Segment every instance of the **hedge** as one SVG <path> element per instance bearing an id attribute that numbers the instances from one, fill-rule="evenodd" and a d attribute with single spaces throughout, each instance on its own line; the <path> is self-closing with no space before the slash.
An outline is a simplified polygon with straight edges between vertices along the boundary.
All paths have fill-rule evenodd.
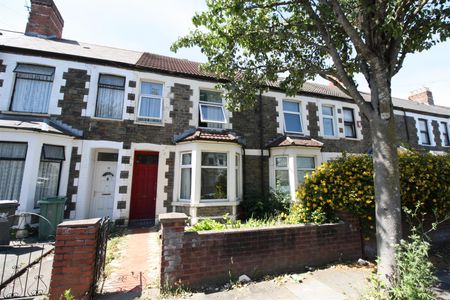
<path id="1" fill-rule="evenodd" d="M 372 156 L 367 155 L 345 155 L 335 160 L 322 164 L 318 169 L 305 179 L 305 183 L 298 188 L 297 197 L 302 205 L 312 213 L 316 211 L 326 212 L 327 218 L 334 218 L 335 210 L 346 210 L 361 218 L 363 227 L 367 229 L 374 229 L 375 210 L 374 197 L 373 168 Z M 442 219 L 450 215 L 450 154 L 442 155 L 435 155 L 430 153 L 411 151 L 399 152 L 400 186 L 402 207 L 412 210 L 418 209 L 420 213 L 429 214 L 435 214 L 437 218 Z"/>

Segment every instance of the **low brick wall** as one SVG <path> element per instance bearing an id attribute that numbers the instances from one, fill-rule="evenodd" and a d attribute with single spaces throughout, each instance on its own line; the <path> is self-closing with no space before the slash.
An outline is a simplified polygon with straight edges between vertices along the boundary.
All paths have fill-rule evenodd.
<path id="1" fill-rule="evenodd" d="M 262 228 L 214 231 L 194 233 L 184 231 L 185 222 L 188 217 L 180 212 L 160 215 L 162 230 L 161 286 L 170 287 L 176 284 L 192 287 L 197 287 L 207 284 L 218 284 L 228 282 L 232 278 L 245 274 L 253 278 L 260 277 L 267 274 L 276 274 L 297 271 L 304 271 L 304 266 L 318 266 L 341 260 L 352 260 L 361 257 L 361 241 L 358 223 L 353 221 L 345 223 L 318 225 L 293 225 Z"/>
<path id="2" fill-rule="evenodd" d="M 55 246 L 55 252 L 50 287 L 50 299 L 58 300 L 63 298 L 64 291 L 70 289 L 73 296 L 77 299 L 91 299 L 91 289 L 94 284 L 94 272 L 96 255 L 97 241 L 100 224 L 100 219 L 87 219 L 89 220 L 67 221 L 62 223 L 57 226 Z"/>

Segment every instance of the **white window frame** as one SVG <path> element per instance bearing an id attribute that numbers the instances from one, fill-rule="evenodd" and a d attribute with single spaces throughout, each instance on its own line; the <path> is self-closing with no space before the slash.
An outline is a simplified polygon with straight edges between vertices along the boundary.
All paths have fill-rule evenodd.
<path id="1" fill-rule="evenodd" d="M 343 123 L 344 137 L 347 139 L 358 139 L 358 134 L 356 118 L 356 112 L 355 108 L 351 107 L 344 106 L 343 108 L 342 106 L 342 117 Z M 352 122 L 351 122 L 354 129 L 355 136 L 347 136 L 346 133 L 345 129 L 346 123 L 350 123 L 350 121 L 346 121 L 345 118 L 345 110 L 348 110 L 352 112 Z"/>
<path id="2" fill-rule="evenodd" d="M 284 131 L 285 133 L 304 134 L 305 130 L 303 125 L 302 114 L 302 105 L 301 101 L 287 99 L 283 99 L 282 102 L 283 119 L 284 125 Z M 288 131 L 287 128 L 286 123 L 286 119 L 285 114 L 289 114 L 298 115 L 300 123 L 301 131 L 297 132 L 298 131 Z M 298 112 L 286 111 L 284 109 L 284 102 L 288 102 L 297 104 L 299 109 L 299 111 Z"/>
<path id="3" fill-rule="evenodd" d="M 209 123 L 222 124 L 226 124 L 227 122 L 223 104 L 222 105 L 218 104 L 214 104 L 209 102 L 199 102 L 200 116 L 200 121 L 203 123 Z M 208 107 L 209 106 L 217 107 L 221 108 L 222 113 L 224 118 L 224 121 L 222 121 L 208 120 L 204 118 L 202 110 L 202 106 Z"/>
<path id="4" fill-rule="evenodd" d="M 338 129 L 337 131 L 336 112 L 335 106 L 327 104 L 322 104 L 321 106 L 322 126 L 322 130 L 321 130 L 324 137 L 337 137 Z M 326 119 L 330 119 L 332 120 L 333 128 L 333 134 L 331 135 L 327 135 L 325 132 L 325 127 L 324 120 Z M 331 108 L 332 114 L 332 116 L 326 115 L 324 113 L 323 107 Z M 356 131 L 356 125 L 355 127 L 355 133 Z"/>
<path id="5" fill-rule="evenodd" d="M 98 74 L 96 90 L 94 113 L 93 117 L 99 119 L 110 120 L 119 121 L 123 120 L 124 112 L 123 110 L 126 103 L 125 104 L 125 100 L 127 81 L 127 77 L 123 75 L 119 75 L 105 72 L 102 72 Z M 97 107 L 99 99 L 99 93 L 101 88 L 105 88 L 106 87 L 101 87 L 100 80 L 103 75 L 107 76 L 111 76 L 123 78 L 124 80 L 124 84 L 121 90 L 123 91 L 121 113 L 119 118 L 116 118 L 108 116 L 107 117 L 101 116 L 98 115 L 98 109 Z"/>
<path id="6" fill-rule="evenodd" d="M 236 196 L 235 194 L 236 200 L 239 200 L 241 197 L 241 176 L 240 172 L 241 160 L 241 156 L 239 153 L 235 153 L 235 190 Z"/>
<path id="7" fill-rule="evenodd" d="M 450 136 L 449 123 L 445 121 L 439 121 L 439 128 L 441 135 L 441 145 L 444 147 L 450 147 Z M 445 140 L 449 141 L 449 144 L 445 145 Z M 445 127 L 445 131 L 444 129 Z"/>
<path id="8" fill-rule="evenodd" d="M 231 174 L 230 171 L 230 163 L 229 152 L 213 151 L 201 151 L 200 156 L 199 166 L 200 170 L 200 200 L 199 198 L 200 203 L 217 202 L 229 202 L 230 197 L 229 192 L 229 188 L 230 180 L 229 175 Z M 203 199 L 201 196 L 201 188 L 202 190 L 201 182 L 202 170 L 205 169 L 225 169 L 227 172 L 226 178 L 227 178 L 226 198 L 214 199 Z M 203 166 L 202 164 L 202 160 L 201 158 L 203 153 L 214 153 L 225 154 L 227 159 L 226 163 L 228 164 L 225 167 L 221 166 Z"/>
<path id="9" fill-rule="evenodd" d="M 164 96 L 164 84 L 160 82 L 149 81 L 147 80 L 142 80 L 140 83 L 139 93 L 140 92 L 139 100 L 137 114 L 137 121 L 140 122 L 148 124 L 161 124 L 163 120 L 163 116 Z M 142 100 L 143 97 L 150 98 L 156 98 L 160 99 L 160 109 L 159 118 L 152 117 L 146 116 L 142 116 L 140 115 L 140 111 Z M 142 94 L 142 84 L 145 83 L 158 84 L 162 87 L 161 91 L 161 95 L 159 96 L 151 94 Z"/>
<path id="10" fill-rule="evenodd" d="M 188 151 L 184 152 L 181 152 L 180 155 L 180 175 L 179 188 L 179 192 L 178 199 L 183 202 L 191 202 L 192 196 L 192 169 L 193 167 L 192 162 L 193 156 L 192 152 Z M 182 174 L 181 170 L 183 169 L 190 169 L 191 171 L 191 180 L 190 184 L 191 186 L 191 190 L 189 199 L 182 198 L 181 195 Z M 186 165 L 183 165 L 183 156 L 189 154 L 191 155 L 191 163 Z"/>
<path id="11" fill-rule="evenodd" d="M 300 170 L 305 171 L 309 171 L 313 172 L 317 167 L 317 160 L 316 156 L 302 155 L 297 155 L 295 156 L 296 172 L 296 185 L 298 186 L 300 183 L 300 181 L 298 177 L 298 171 Z M 307 158 L 312 158 L 314 162 L 314 168 L 300 168 L 297 162 L 297 158 L 300 158 L 298 157 Z"/>
<path id="12" fill-rule="evenodd" d="M 222 95 L 222 92 L 214 89 L 208 88 L 199 88 L 198 101 L 199 99 L 198 106 L 199 114 L 198 127 L 204 128 L 219 129 L 224 129 L 225 126 L 222 124 L 228 124 L 228 121 L 226 112 L 224 106 L 223 98 L 221 96 L 221 103 L 211 102 L 205 101 L 201 101 L 200 98 L 202 91 L 206 92 L 210 92 L 217 93 L 221 95 Z M 220 107 L 223 115 L 224 121 L 208 120 L 203 116 L 202 106 L 206 106 L 207 107 L 209 106 Z M 205 126 L 199 126 L 199 123 L 205 123 L 207 124 L 206 128 Z M 217 127 L 210 127 L 207 123 L 217 125 Z"/>
<path id="13" fill-rule="evenodd" d="M 274 156 L 274 186 L 276 189 L 277 185 L 277 175 L 276 177 L 277 171 L 287 171 L 288 177 L 288 183 L 287 190 L 286 192 L 290 193 L 291 185 L 291 180 L 289 172 L 289 156 L 287 155 L 278 155 Z M 277 159 L 278 158 L 285 158 L 286 160 L 286 166 L 284 167 L 278 167 L 276 163 Z"/>
<path id="14" fill-rule="evenodd" d="M 419 117 L 417 120 L 418 124 L 417 129 L 418 127 L 418 133 L 419 137 L 420 145 L 425 146 L 434 146 L 434 144 L 432 140 L 435 137 L 430 134 L 430 132 L 432 132 L 432 130 L 430 130 L 431 120 L 424 118 Z M 423 121 L 425 122 L 426 129 L 426 133 L 428 137 L 428 143 L 424 143 L 423 139 L 422 138 L 422 132 L 420 124 L 422 120 Z"/>

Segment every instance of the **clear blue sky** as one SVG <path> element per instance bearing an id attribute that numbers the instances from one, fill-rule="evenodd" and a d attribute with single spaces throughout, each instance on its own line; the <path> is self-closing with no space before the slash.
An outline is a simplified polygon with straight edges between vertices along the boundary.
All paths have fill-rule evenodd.
<path id="1" fill-rule="evenodd" d="M 80 41 L 128 49 L 145 51 L 203 62 L 205 59 L 198 48 L 184 49 L 175 54 L 170 51 L 170 44 L 180 36 L 187 33 L 192 26 L 191 21 L 194 12 L 206 9 L 205 0 L 59 0 L 54 0 L 63 16 L 65 22 L 63 37 Z M 439 44 L 428 51 L 411 55 L 406 59 L 403 69 L 394 78 L 392 88 L 394 97 L 407 98 L 410 91 L 425 86 L 432 90 L 436 104 L 450 106 L 450 40 L 445 43 Z M 0 28 L 24 32 L 28 14 L 25 6 L 30 0 L 0 0 Z M 361 80 L 360 89 L 368 91 L 366 85 Z"/>

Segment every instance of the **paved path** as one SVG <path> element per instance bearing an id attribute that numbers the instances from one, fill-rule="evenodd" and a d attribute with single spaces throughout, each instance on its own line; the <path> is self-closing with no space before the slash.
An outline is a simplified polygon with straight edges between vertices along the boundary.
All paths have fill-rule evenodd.
<path id="1" fill-rule="evenodd" d="M 119 243 L 119 259 L 112 262 L 112 272 L 105 282 L 103 289 L 103 294 L 97 299 L 133 299 L 141 296 L 150 299 L 154 299 L 158 297 L 159 268 L 160 268 L 160 246 L 158 234 L 154 228 L 139 228 L 130 230 L 129 234 Z"/>

